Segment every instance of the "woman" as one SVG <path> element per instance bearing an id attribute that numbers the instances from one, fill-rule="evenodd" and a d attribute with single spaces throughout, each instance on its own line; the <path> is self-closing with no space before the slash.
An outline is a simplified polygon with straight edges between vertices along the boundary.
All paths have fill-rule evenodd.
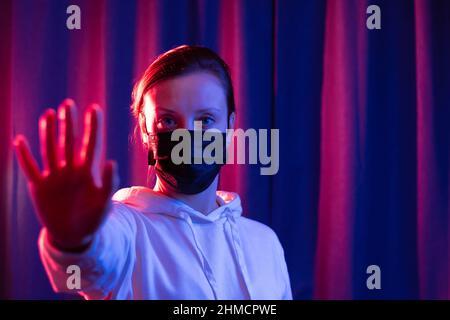
<path id="1" fill-rule="evenodd" d="M 265 225 L 241 216 L 242 211 L 239 196 L 232 192 L 217 191 L 220 163 L 206 164 L 176 164 L 170 156 L 175 145 L 170 138 L 175 129 L 185 129 L 193 133 L 195 123 L 201 123 L 201 130 L 216 129 L 225 134 L 227 128 L 234 128 L 235 110 L 233 90 L 227 65 L 217 54 L 206 48 L 194 46 L 180 46 L 161 55 L 152 63 L 134 87 L 132 109 L 133 115 L 137 118 L 143 142 L 149 151 L 149 164 L 157 174 L 154 189 L 141 186 L 121 189 L 111 197 L 118 183 L 115 162 L 101 162 L 102 138 L 102 114 L 98 106 L 92 105 L 85 115 L 85 131 L 79 152 L 75 151 L 77 142 L 75 108 L 71 100 L 65 100 L 58 110 L 60 136 L 56 143 L 56 113 L 49 108 L 40 119 L 41 152 L 45 169 L 41 173 L 22 135 L 14 140 L 19 161 L 28 179 L 30 192 L 38 215 L 43 225 L 39 240 L 41 258 L 54 289 L 58 292 L 77 292 L 90 299 L 292 299 L 291 289 L 282 247 L 275 233 Z M 81 284 L 70 284 L 68 267 L 79 266 Z"/>

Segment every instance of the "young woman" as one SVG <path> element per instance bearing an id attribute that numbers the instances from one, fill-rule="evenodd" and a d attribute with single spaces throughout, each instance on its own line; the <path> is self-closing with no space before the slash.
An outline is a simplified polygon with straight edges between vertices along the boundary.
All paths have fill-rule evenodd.
<path id="1" fill-rule="evenodd" d="M 194 122 L 199 121 L 203 130 L 214 129 L 224 133 L 234 126 L 235 108 L 233 89 L 227 65 L 217 54 L 207 48 L 195 46 L 180 46 L 161 55 L 151 64 L 137 83 L 133 92 L 132 112 L 138 121 L 143 142 L 149 150 L 149 164 L 157 175 L 154 188 L 138 186 L 119 190 L 111 197 L 117 186 L 116 164 L 112 161 L 101 161 L 102 139 L 102 113 L 98 106 L 91 105 L 85 116 L 85 130 L 80 150 L 76 150 L 77 141 L 75 107 L 71 100 L 64 101 L 57 111 L 60 131 L 56 142 L 56 112 L 49 108 L 40 119 L 40 139 L 44 171 L 40 171 L 23 136 L 16 137 L 15 144 L 19 162 L 28 179 L 30 192 L 38 215 L 43 225 L 39 240 L 41 258 L 54 289 L 58 292 L 77 292 L 90 299 L 291 299 L 292 295 L 283 250 L 275 233 L 268 227 L 243 216 L 239 196 L 231 192 L 217 191 L 220 164 L 175 164 L 169 155 L 174 146 L 170 138 L 172 132 L 177 129 L 194 130 Z M 69 266 L 79 266 L 81 284 L 72 283 Z"/>

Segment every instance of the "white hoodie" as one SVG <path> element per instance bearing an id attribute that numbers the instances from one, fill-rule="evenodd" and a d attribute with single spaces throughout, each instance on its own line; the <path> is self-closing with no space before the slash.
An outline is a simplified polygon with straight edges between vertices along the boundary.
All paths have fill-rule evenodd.
<path id="1" fill-rule="evenodd" d="M 40 232 L 39 243 L 40 255 L 54 290 L 58 292 L 78 292 L 87 299 L 287 299 L 292 299 L 289 277 L 282 247 L 275 233 L 268 226 L 241 216 L 242 210 L 239 195 L 218 190 L 216 199 L 221 206 L 206 216 L 182 202 L 165 196 L 146 187 L 132 187 L 119 190 L 113 197 L 111 210 L 105 222 L 97 232 L 90 247 L 82 253 L 76 254 L 59 251 L 48 243 L 45 228 Z M 73 289 L 75 272 L 69 265 L 77 265 L 80 269 L 81 289 Z"/>

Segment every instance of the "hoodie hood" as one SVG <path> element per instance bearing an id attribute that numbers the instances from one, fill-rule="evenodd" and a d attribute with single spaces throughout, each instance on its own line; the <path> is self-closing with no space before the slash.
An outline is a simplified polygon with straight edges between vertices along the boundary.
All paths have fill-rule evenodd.
<path id="1" fill-rule="evenodd" d="M 135 208 L 144 213 L 160 214 L 174 217 L 186 220 L 189 218 L 194 223 L 210 223 L 222 221 L 224 217 L 231 216 L 235 219 L 242 215 L 242 210 L 240 198 L 236 193 L 223 191 L 216 191 L 216 199 L 219 207 L 214 210 L 207 215 L 195 210 L 183 202 L 169 197 L 146 187 L 136 186 L 121 189 L 114 194 L 112 200 L 121 202 Z"/>

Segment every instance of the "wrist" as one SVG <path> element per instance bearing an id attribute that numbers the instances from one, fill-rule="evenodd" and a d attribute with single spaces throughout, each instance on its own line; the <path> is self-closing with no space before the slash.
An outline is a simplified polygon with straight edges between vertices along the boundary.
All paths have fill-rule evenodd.
<path id="1" fill-rule="evenodd" d="M 90 246 L 92 242 L 93 236 L 89 236 L 85 237 L 81 240 L 77 241 L 64 241 L 53 236 L 51 233 L 47 232 L 47 238 L 50 245 L 57 249 L 61 251 L 73 253 L 80 253 L 84 251 Z"/>

